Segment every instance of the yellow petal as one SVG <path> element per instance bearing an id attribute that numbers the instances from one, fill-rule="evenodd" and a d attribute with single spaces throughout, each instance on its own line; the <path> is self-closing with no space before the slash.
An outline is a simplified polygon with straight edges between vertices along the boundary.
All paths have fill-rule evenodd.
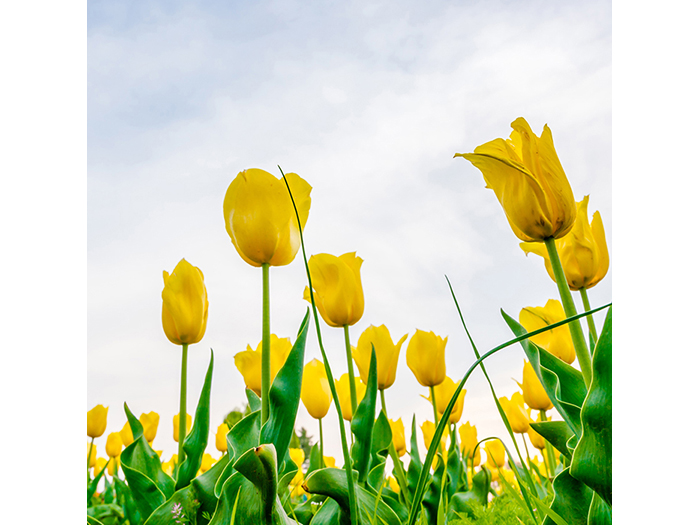
<path id="1" fill-rule="evenodd" d="M 569 364 L 575 360 L 576 356 L 572 338 L 568 326 L 561 326 L 534 336 L 530 338 L 535 344 Z M 520 324 L 529 332 L 534 331 L 563 320 L 567 317 L 560 302 L 550 298 L 544 307 L 527 307 L 521 310 L 519 318 Z"/>
<path id="2" fill-rule="evenodd" d="M 101 436 L 106 431 L 108 407 L 99 404 L 87 412 L 87 437 L 96 438 Z"/>
<path id="3" fill-rule="evenodd" d="M 221 452 L 227 452 L 228 449 L 226 437 L 230 429 L 224 421 L 217 429 L 215 443 L 216 449 Z"/>
<path id="4" fill-rule="evenodd" d="M 359 272 L 362 260 L 352 252 L 338 257 L 323 253 L 311 256 L 308 263 L 314 290 L 314 299 L 319 312 L 327 324 L 334 327 L 340 327 L 354 324 L 362 317 L 364 310 L 364 297 Z M 305 298 L 310 299 L 305 291 Z"/>
<path id="5" fill-rule="evenodd" d="M 420 330 L 416 330 L 416 332 L 409 341 L 406 354 L 407 364 L 420 384 L 427 387 L 438 385 L 443 382 L 446 376 L 445 357 L 445 349 L 447 341 L 447 337 L 443 338 L 437 335 L 433 332 L 427 332 Z"/>
<path id="6" fill-rule="evenodd" d="M 173 418 L 173 437 L 176 442 L 179 442 L 179 414 L 176 414 Z M 186 414 L 185 426 L 186 430 L 186 437 L 190 430 L 192 425 L 192 418 L 190 414 Z"/>
<path id="7" fill-rule="evenodd" d="M 398 342 L 394 344 L 388 329 L 384 324 L 377 327 L 371 325 L 359 336 L 357 348 L 353 348 L 352 355 L 358 367 L 362 380 L 366 385 L 368 378 L 372 345 L 374 345 L 377 362 L 377 371 L 378 389 L 383 390 L 390 387 L 395 382 L 396 372 L 401 346 L 407 338 L 407 334 L 400 338 Z"/>
<path id="8" fill-rule="evenodd" d="M 146 439 L 149 443 L 153 442 L 157 433 L 159 422 L 159 416 L 156 412 L 152 412 L 146 413 L 142 413 L 139 419 L 143 427 L 143 434 Z"/>
<path id="9" fill-rule="evenodd" d="M 505 448 L 501 441 L 497 439 L 493 439 L 485 442 L 484 446 L 486 450 L 487 464 L 493 468 L 497 467 L 502 468 L 505 464 Z"/>
<path id="10" fill-rule="evenodd" d="M 524 361 L 522 386 L 525 403 L 531 408 L 535 410 L 550 410 L 553 406 L 533 368 L 529 362 Z"/>
<path id="11" fill-rule="evenodd" d="M 105 446 L 105 450 L 107 454 L 110 458 L 114 458 L 119 456 L 121 452 L 122 448 L 122 441 L 119 432 L 112 432 L 107 436 L 107 440 Z"/>
<path id="12" fill-rule="evenodd" d="M 208 298 L 201 271 L 192 265 L 183 258 L 177 265 L 170 276 L 164 271 L 164 288 L 162 294 L 163 303 L 162 312 L 162 322 L 165 333 L 169 340 L 175 344 L 193 344 L 199 342 L 205 333 L 208 316 Z"/>
<path id="13" fill-rule="evenodd" d="M 403 456 L 406 452 L 405 429 L 402 420 L 398 419 L 399 420 L 389 420 L 390 425 L 392 433 L 392 440 L 397 453 L 399 457 Z"/>

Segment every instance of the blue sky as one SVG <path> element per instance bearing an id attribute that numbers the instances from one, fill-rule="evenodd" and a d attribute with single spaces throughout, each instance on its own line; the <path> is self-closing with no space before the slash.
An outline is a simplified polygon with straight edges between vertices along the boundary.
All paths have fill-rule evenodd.
<path id="1" fill-rule="evenodd" d="M 590 194 L 589 212 L 600 210 L 612 256 L 612 26 L 610 2 L 269 2 L 254 3 L 89 3 L 87 72 L 88 194 L 88 409 L 99 403 L 110 406 L 108 432 L 120 429 L 126 419 L 121 406 L 125 400 L 136 414 L 156 410 L 162 417 L 155 447 L 172 454 L 171 420 L 177 409 L 180 350 L 166 340 L 160 325 L 162 274 L 184 257 L 203 271 L 211 302 L 206 337 L 190 351 L 189 407 L 194 409 L 211 347 L 216 355 L 211 419 L 215 428 L 229 409 L 244 403 L 243 382 L 233 364 L 233 355 L 260 340 L 260 272 L 240 260 L 223 229 L 223 193 L 238 172 L 249 167 L 297 172 L 313 186 L 311 210 L 305 233 L 309 253 L 356 253 L 365 260 L 362 271 L 366 308 L 363 319 L 350 330 L 353 343 L 368 324 L 387 324 L 395 339 L 418 328 L 447 336 L 448 375 L 460 378 L 473 359 L 443 276 L 450 276 L 469 327 L 483 352 L 511 337 L 499 309 L 515 317 L 524 306 L 542 306 L 557 293 L 539 258 L 522 253 L 491 190 L 486 190 L 480 173 L 463 159 L 452 158 L 496 137 L 507 137 L 513 119 L 524 116 L 538 134 L 547 122 L 577 200 Z M 299 257 L 290 266 L 272 269 L 272 332 L 291 337 L 305 313 L 303 266 Z M 386 392 L 390 418 L 428 420 L 432 413 L 406 363 L 403 346 L 396 385 Z M 480 436 L 505 434 L 482 377 L 468 381 L 463 420 L 477 425 Z M 494 357 L 487 365 L 499 395 L 511 395 L 521 374 L 523 354 L 517 347 Z M 344 369 L 342 331 L 324 327 L 324 341 L 337 377 Z M 594 306 L 612 301 L 612 263 L 608 276 L 588 293 Z M 339 457 L 337 431 L 329 421 L 324 427 L 328 451 Z M 315 338 L 310 336 L 306 360 L 320 356 Z M 298 421 L 315 432 L 315 426 L 301 406 Z"/>

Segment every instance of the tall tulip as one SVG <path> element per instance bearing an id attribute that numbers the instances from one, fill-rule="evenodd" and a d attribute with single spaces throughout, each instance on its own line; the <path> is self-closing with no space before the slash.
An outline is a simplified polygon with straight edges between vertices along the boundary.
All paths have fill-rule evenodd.
<path id="1" fill-rule="evenodd" d="M 174 344 L 182 345 L 182 354 L 180 388 L 180 414 L 186 414 L 187 364 L 188 345 L 199 342 L 203 338 L 207 324 L 209 303 L 203 275 L 200 269 L 192 265 L 183 258 L 176 266 L 172 274 L 163 271 L 164 287 L 162 294 L 163 303 L 162 312 L 162 322 L 164 331 L 168 339 Z M 184 458 L 184 453 L 181 442 L 178 447 L 178 456 L 180 463 Z M 181 433 L 185 433 L 183 418 Z"/>
<path id="2" fill-rule="evenodd" d="M 460 447 L 463 454 L 469 454 L 468 459 L 471 459 L 471 455 L 478 442 L 477 435 L 477 429 L 468 422 L 458 427 L 458 431 L 460 439 Z"/>
<path id="3" fill-rule="evenodd" d="M 353 414 L 357 406 L 357 400 L 356 387 L 354 383 L 354 371 L 350 341 L 349 328 L 360 320 L 364 311 L 364 297 L 359 269 L 364 261 L 353 252 L 339 256 L 323 253 L 314 255 L 309 258 L 308 265 L 313 287 L 314 302 L 319 313 L 326 323 L 332 327 L 343 327 L 345 337 L 346 355 L 348 372 L 351 376 L 350 387 L 350 392 Z M 305 287 L 303 297 L 311 303 L 311 293 L 309 287 Z"/>
<path id="4" fill-rule="evenodd" d="M 434 403 L 440 418 L 441 418 L 458 385 L 450 378 L 446 376 L 443 382 L 431 389 L 431 402 Z M 448 421 L 453 424 L 458 423 L 463 411 L 466 389 L 462 389 L 459 394 L 457 401 L 453 407 Z"/>
<path id="5" fill-rule="evenodd" d="M 301 399 L 308 412 L 313 418 L 318 420 L 319 428 L 319 444 L 321 457 L 323 457 L 323 435 L 322 418 L 326 416 L 332 400 L 331 391 L 325 368 L 323 363 L 317 359 L 313 359 L 304 366 L 302 379 L 301 392 Z"/>
<path id="6" fill-rule="evenodd" d="M 447 342 L 447 337 L 443 338 L 432 332 L 428 332 L 417 329 L 409 341 L 406 354 L 407 364 L 420 384 L 430 389 L 435 421 L 438 422 L 438 410 L 435 401 L 434 387 L 442 383 L 446 378 L 445 349 Z"/>
<path id="7" fill-rule="evenodd" d="M 99 404 L 87 412 L 87 436 L 93 439 L 102 436 L 106 429 L 108 408 L 100 404 Z"/>
<path id="8" fill-rule="evenodd" d="M 388 329 L 385 325 L 376 326 L 370 325 L 359 337 L 357 346 L 353 350 L 352 354 L 363 382 L 367 383 L 368 379 L 372 345 L 374 345 L 377 363 L 377 376 L 378 388 L 383 391 L 393 385 L 396 377 L 396 371 L 401 347 L 409 334 L 403 336 L 394 344 Z"/>
<path id="9" fill-rule="evenodd" d="M 576 355 L 571 334 L 567 326 L 563 325 L 531 337 L 531 341 L 568 364 L 574 363 Z M 527 331 L 531 332 L 563 320 L 567 317 L 559 300 L 549 299 L 544 307 L 527 307 L 522 309 L 519 316 L 519 322 Z"/>
<path id="10" fill-rule="evenodd" d="M 234 361 L 237 368 L 243 377 L 247 387 L 261 397 L 262 393 L 261 374 L 263 360 L 263 341 L 261 341 L 254 351 L 249 344 L 246 350 L 238 353 L 234 355 Z M 274 380 L 277 374 L 286 361 L 292 349 L 292 344 L 290 338 L 281 338 L 274 334 L 270 334 L 268 353 L 270 376 L 270 383 Z"/>
<path id="11" fill-rule="evenodd" d="M 263 424 L 269 417 L 269 391 L 271 383 L 270 358 L 270 297 L 269 266 L 288 266 L 294 259 L 300 246 L 301 238 L 294 208 L 284 179 L 279 179 L 264 170 L 253 168 L 240 172 L 228 187 L 224 200 L 223 209 L 226 229 L 237 252 L 245 262 L 256 267 L 262 267 L 263 279 L 263 302 L 262 357 L 260 386 L 262 406 L 261 415 Z M 302 230 L 307 221 L 311 203 L 311 186 L 297 174 L 289 173 L 286 178 L 297 208 Z"/>
<path id="12" fill-rule="evenodd" d="M 125 448 L 129 446 L 134 440 L 133 434 L 130 425 L 128 421 L 127 421 L 119 432 L 120 437 L 123 444 Z"/>
<path id="13" fill-rule="evenodd" d="M 528 361 L 524 361 L 523 374 L 523 378 L 521 387 L 523 391 L 523 397 L 526 404 L 534 410 L 547 410 L 552 409 L 553 405 L 535 372 L 532 366 Z"/>

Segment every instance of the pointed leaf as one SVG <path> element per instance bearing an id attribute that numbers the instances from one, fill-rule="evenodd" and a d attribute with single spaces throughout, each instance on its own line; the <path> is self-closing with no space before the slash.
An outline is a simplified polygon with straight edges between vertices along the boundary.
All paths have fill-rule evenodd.
<path id="1" fill-rule="evenodd" d="M 267 523 L 271 518 L 277 496 L 277 467 L 276 452 L 274 446 L 269 444 L 263 444 L 248 451 L 241 456 L 234 464 L 234 468 L 252 482 L 258 490 L 262 501 L 262 514 L 264 522 Z"/>
<path id="2" fill-rule="evenodd" d="M 215 497 L 220 498 L 223 485 L 235 471 L 233 467 L 235 460 L 248 450 L 259 445 L 259 440 L 261 412 L 258 410 L 242 418 L 227 434 L 226 438 L 227 442 L 227 451 L 228 462 L 215 485 Z"/>
<path id="3" fill-rule="evenodd" d="M 247 388 L 246 388 L 245 392 L 248 401 L 248 405 L 250 412 L 254 412 L 262 409 L 262 402 L 255 392 Z"/>
<path id="4" fill-rule="evenodd" d="M 530 426 L 539 434 L 552 444 L 556 449 L 570 460 L 571 458 L 571 453 L 567 445 L 567 443 L 574 435 L 567 423 L 563 421 L 548 421 L 542 422 L 530 423 Z"/>
<path id="5" fill-rule="evenodd" d="M 570 525 L 587 525 L 587 519 L 593 493 L 586 485 L 571 476 L 567 467 L 554 479 L 553 484 L 555 495 L 554 499 L 549 507 L 565 520 Z M 551 517 L 547 516 L 542 525 L 555 525 L 555 521 Z"/>
<path id="6" fill-rule="evenodd" d="M 355 442 L 352 447 L 353 468 L 358 471 L 358 480 L 360 484 L 364 483 L 368 475 L 371 456 L 372 442 L 372 432 L 375 419 L 377 391 L 376 355 L 372 344 L 372 350 L 367 386 L 364 398 L 358 406 L 351 423 L 351 430 L 356 438 Z"/>
<path id="7" fill-rule="evenodd" d="M 588 519 L 588 525 L 612 525 L 612 513 L 611 509 L 603 499 L 596 493 L 594 493 L 589 510 Z"/>

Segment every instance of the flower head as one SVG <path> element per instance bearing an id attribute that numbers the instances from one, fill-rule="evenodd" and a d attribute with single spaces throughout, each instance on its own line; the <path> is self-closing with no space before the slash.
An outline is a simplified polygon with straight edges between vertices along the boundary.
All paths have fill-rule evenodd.
<path id="1" fill-rule="evenodd" d="M 100 404 L 87 412 L 87 437 L 96 438 L 102 436 L 106 429 L 108 408 Z"/>
<path id="2" fill-rule="evenodd" d="M 458 385 L 452 379 L 445 375 L 445 379 L 438 385 L 433 388 L 435 395 L 435 404 L 438 412 L 441 418 L 447 407 L 447 406 L 455 391 Z M 466 389 L 462 389 L 460 392 L 456 402 L 451 411 L 449 421 L 451 423 L 458 423 L 462 415 L 464 405 L 464 401 L 466 393 Z M 430 401 L 432 402 L 432 393 Z"/>
<path id="3" fill-rule="evenodd" d="M 105 450 L 107 454 L 110 458 L 115 458 L 119 456 L 121 452 L 122 448 L 122 440 L 119 432 L 112 432 L 107 436 L 107 440 L 105 446 Z"/>
<path id="4" fill-rule="evenodd" d="M 215 443 L 216 449 L 221 452 L 227 452 L 228 449 L 226 437 L 229 431 L 228 425 L 224 421 L 217 429 Z"/>
<path id="5" fill-rule="evenodd" d="M 530 338 L 533 342 L 566 363 L 571 364 L 576 358 L 575 350 L 569 327 L 567 325 L 563 325 L 537 335 Z M 527 307 L 521 310 L 519 317 L 520 324 L 529 332 L 539 329 L 563 320 L 567 317 L 559 300 L 549 299 L 544 307 Z"/>
<path id="6" fill-rule="evenodd" d="M 179 427 L 180 415 L 178 412 L 173 418 L 173 426 L 174 430 L 173 433 L 173 437 L 176 442 L 179 442 Z M 190 414 L 186 414 L 185 427 L 186 429 L 185 434 L 185 438 L 190 430 L 192 426 L 192 418 Z"/>
<path id="7" fill-rule="evenodd" d="M 372 346 L 374 346 L 377 362 L 377 380 L 379 390 L 383 390 L 393 385 L 396 377 L 396 372 L 401 346 L 407 338 L 407 334 L 402 336 L 395 345 L 385 324 L 378 327 L 371 325 L 359 336 L 357 347 L 352 349 L 352 355 L 358 367 L 362 381 L 366 384 L 368 380 Z"/>
<path id="8" fill-rule="evenodd" d="M 443 382 L 446 376 L 445 355 L 445 349 L 447 341 L 447 337 L 443 338 L 437 335 L 433 332 L 428 332 L 420 330 L 416 330 L 416 332 L 409 341 L 406 354 L 407 364 L 420 384 L 427 387 L 436 386 Z"/>
<path id="9" fill-rule="evenodd" d="M 246 350 L 235 354 L 234 361 L 237 368 L 243 376 L 246 386 L 260 397 L 261 393 L 262 342 L 261 341 L 254 352 L 249 344 Z M 279 338 L 274 334 L 270 334 L 270 365 L 271 383 L 286 361 L 292 349 L 292 344 L 289 338 Z"/>
<path id="10" fill-rule="evenodd" d="M 316 419 L 322 419 L 328 412 L 332 399 L 330 386 L 328 381 L 324 364 L 316 358 L 304 365 L 301 389 L 301 399 L 304 405 L 311 416 Z"/>
<path id="11" fill-rule="evenodd" d="M 552 409 L 553 405 L 532 366 L 530 362 L 524 361 L 523 374 L 523 379 L 521 387 L 523 391 L 523 397 L 526 404 L 531 408 L 535 410 L 547 410 Z"/>
<path id="12" fill-rule="evenodd" d="M 505 448 L 502 442 L 498 439 L 493 439 L 485 442 L 484 446 L 486 450 L 487 462 L 488 465 L 493 468 L 502 468 L 505 464 Z"/>
<path id="13" fill-rule="evenodd" d="M 390 425 L 392 433 L 392 440 L 397 453 L 399 457 L 403 456 L 406 452 L 406 448 L 405 433 L 404 424 L 400 418 L 396 420 L 389 420 Z"/>
<path id="14" fill-rule="evenodd" d="M 159 422 L 159 414 L 152 411 L 148 413 L 142 413 L 139 418 L 139 420 L 143 427 L 143 434 L 146 439 L 149 443 L 153 442 L 157 433 Z"/>
<path id="15" fill-rule="evenodd" d="M 339 380 L 335 380 L 336 389 L 341 407 L 341 411 L 344 419 L 347 421 L 352 421 L 352 407 L 350 391 L 349 375 L 346 373 L 341 376 Z M 366 385 L 358 380 L 360 378 L 355 377 L 356 396 L 358 405 L 364 397 L 366 390 Z"/>
<path id="16" fill-rule="evenodd" d="M 162 312 L 162 323 L 165 334 L 172 343 L 179 345 L 197 343 L 203 338 L 206 328 L 209 302 L 201 270 L 183 259 L 176 266 L 171 275 L 167 271 L 163 271 L 164 287 L 162 294 L 163 303 Z"/>

